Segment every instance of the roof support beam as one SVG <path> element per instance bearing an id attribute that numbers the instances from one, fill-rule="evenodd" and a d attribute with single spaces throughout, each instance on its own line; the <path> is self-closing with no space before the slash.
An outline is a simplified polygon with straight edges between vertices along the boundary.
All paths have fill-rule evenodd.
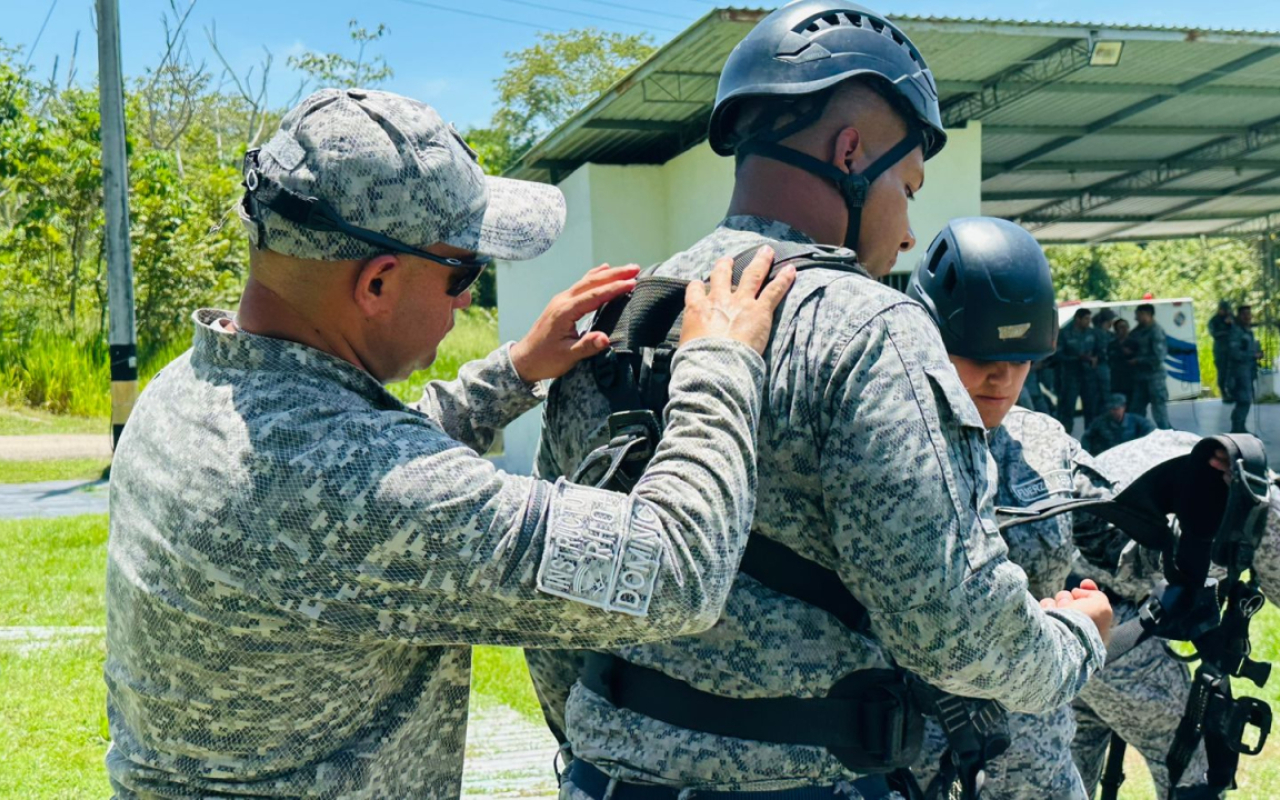
<path id="1" fill-rule="evenodd" d="M 583 127 L 588 129 L 617 130 L 666 133 L 683 131 L 687 123 L 682 121 L 648 120 L 634 119 L 592 119 L 584 122 Z"/>
<path id="2" fill-rule="evenodd" d="M 1168 212 L 1153 215 L 1125 214 L 1094 215 L 1083 219 L 1064 222 L 1062 224 L 1106 224 L 1129 225 L 1125 230 L 1156 222 L 1176 223 L 1233 220 L 1232 224 L 1239 223 L 1241 212 L 1202 213 L 1194 214 L 1181 214 L 1175 215 Z M 1021 224 L 1047 221 L 1034 215 L 1012 217 Z M 1113 231 L 1104 237 L 1098 238 L 1098 242 L 1104 241 L 1120 231 Z M 1055 224 L 1062 221 L 1048 220 Z M 1255 212 L 1243 212 L 1250 215 Z"/>
<path id="3" fill-rule="evenodd" d="M 1164 169 L 1183 172 L 1177 177 L 1194 172 L 1217 169 L 1228 169 L 1243 170 L 1247 169 L 1268 170 L 1280 169 L 1280 159 L 1260 159 L 1228 158 L 1213 160 L 1199 157 L 1191 158 L 1175 157 L 1166 161 L 1148 160 L 1129 160 L 1040 161 L 1022 168 L 1019 172 L 1024 173 L 1050 172 L 1067 173 L 1092 172 L 1131 172 Z M 985 164 L 983 168 L 983 181 L 1007 173 L 997 164 Z M 1093 192 L 1093 187 L 1086 187 L 1081 192 Z"/>
<path id="4" fill-rule="evenodd" d="M 1046 201 L 1060 199 L 1077 199 L 1087 192 L 1100 199 L 1107 196 L 1112 201 L 1131 198 L 1205 198 L 1209 199 L 1227 196 L 1260 197 L 1280 197 L 1280 186 L 1271 188 L 1252 188 L 1243 190 L 1227 189 L 1150 189 L 1125 192 L 1118 191 L 1109 194 L 1089 189 L 1055 189 L 1008 191 L 983 192 L 982 201 L 987 202 Z"/>
<path id="5" fill-rule="evenodd" d="M 1121 95 L 1137 95 L 1144 96 L 1164 94 L 1207 95 L 1218 97 L 1251 97 L 1275 99 L 1275 89 L 1269 86 L 1222 85 L 1216 84 L 1180 91 L 1178 85 L 1143 83 L 1111 83 L 1059 82 L 1038 86 L 1034 91 L 1046 93 Z M 980 91 L 984 84 L 976 81 L 955 81 L 943 80 L 938 82 L 939 92 L 944 95 L 965 94 Z M 1015 89 L 1020 88 L 1017 82 L 1009 82 L 1009 86 Z"/>
<path id="6" fill-rule="evenodd" d="M 1087 41 L 1076 39 L 1062 39 L 1028 59 L 1000 72 L 983 82 L 971 92 L 962 96 L 949 99 L 942 104 L 942 120 L 945 127 L 958 127 L 971 120 L 980 119 L 1009 104 L 1087 66 L 1089 62 L 1089 49 Z"/>
<path id="7" fill-rule="evenodd" d="M 1114 202 L 1123 195 L 1160 187 L 1201 170 L 1221 168 L 1250 154 L 1280 144 L 1280 116 L 1252 127 L 1246 135 L 1237 137 L 1225 137 L 1183 152 L 1174 158 L 1152 167 L 1135 170 L 1089 187 L 1077 197 L 1046 204 L 1031 211 L 1060 220 L 1078 219 L 1099 208 Z M 1247 167 L 1272 171 L 1280 169 L 1279 162 L 1244 161 Z M 1229 189 L 1251 188 L 1257 183 L 1247 187 L 1235 186 Z"/>
<path id="8" fill-rule="evenodd" d="M 1242 135 L 1248 131 L 1247 126 L 1130 126 L 1114 127 L 1104 132 L 1107 136 L 1130 136 L 1139 137 L 1162 136 L 1202 137 L 1207 136 Z M 983 127 L 984 134 L 993 134 L 1065 136 L 1081 137 L 1089 133 L 1085 127 L 1042 125 L 998 125 L 988 124 Z"/>
<path id="9" fill-rule="evenodd" d="M 1163 221 L 1175 219 L 1184 219 L 1180 215 L 1197 207 L 1213 201 L 1205 199 L 1196 199 L 1179 204 L 1156 215 L 1152 221 Z M 1280 170 L 1276 170 L 1245 181 L 1228 191 L 1228 197 L 1233 191 L 1244 190 L 1280 178 Z M 1121 233 L 1136 227 L 1143 223 L 1138 223 L 1111 233 Z"/>
<path id="10" fill-rule="evenodd" d="M 1243 70 L 1280 53 L 1280 48 L 1261 48 L 1244 56 L 1178 85 L 1170 92 L 1154 95 L 1106 116 L 1085 126 L 1087 134 L 1097 133 L 1162 104 L 1184 92 L 1208 85 L 1223 76 Z M 1064 136 L 1040 146 L 1002 165 L 1003 171 L 1012 171 L 1040 159 L 1077 141 L 1080 137 Z"/>

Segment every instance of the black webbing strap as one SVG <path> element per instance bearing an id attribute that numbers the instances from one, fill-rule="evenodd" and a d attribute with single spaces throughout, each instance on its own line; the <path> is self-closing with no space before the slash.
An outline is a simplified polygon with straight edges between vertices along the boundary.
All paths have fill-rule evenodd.
<path id="1" fill-rule="evenodd" d="M 1110 743 L 1104 771 L 1101 780 L 1101 800 L 1118 800 L 1119 790 L 1125 779 L 1124 767 L 1123 763 L 1127 744 L 1118 734 L 1113 732 L 1110 739 Z"/>
<path id="2" fill-rule="evenodd" d="M 581 677 L 583 686 L 618 706 L 677 727 L 727 737 L 805 746 L 825 747 L 849 769 L 861 772 L 886 772 L 912 764 L 920 752 L 923 730 L 920 716 L 914 707 L 911 689 L 896 670 L 866 670 L 854 672 L 836 684 L 825 698 L 731 698 L 705 692 L 655 670 L 639 666 L 607 653 L 590 653 Z"/>
<path id="3" fill-rule="evenodd" d="M 948 694 L 916 679 L 910 679 L 918 713 L 931 713 L 939 721 L 948 743 L 938 777 L 930 786 L 926 796 L 947 797 L 953 784 L 959 783 L 961 797 L 970 800 L 977 797 L 977 777 L 987 762 L 1007 750 L 1010 744 L 1006 711 L 997 702 L 968 699 Z M 849 590 L 837 573 L 799 555 L 789 548 L 754 532 L 748 542 L 739 570 L 771 590 L 794 598 L 829 613 L 852 631 L 869 633 L 869 613 Z M 857 671 L 849 677 L 865 674 Z"/>
<path id="4" fill-rule="evenodd" d="M 597 386 L 610 405 L 609 441 L 589 454 L 570 477 L 575 483 L 630 491 L 653 456 L 662 433 L 663 411 L 667 403 L 671 365 L 681 332 L 687 281 L 663 276 L 643 275 L 632 292 L 605 305 L 597 315 L 591 330 L 609 334 L 612 347 L 588 361 Z M 866 275 L 850 251 L 811 244 L 778 241 L 771 244 L 775 251 L 770 277 L 787 264 L 798 270 L 824 268 Z M 736 286 L 759 249 L 759 244 L 736 255 L 732 270 L 732 283 Z"/>
<path id="5" fill-rule="evenodd" d="M 913 126 L 903 139 L 878 158 L 865 170 L 859 173 L 845 172 L 833 164 L 773 141 L 753 140 L 738 145 L 735 152 L 739 159 L 752 155 L 768 158 L 808 172 L 833 183 L 844 200 L 848 215 L 845 243 L 846 247 L 857 248 L 860 232 L 862 211 L 872 183 L 882 174 L 924 143 L 924 134 Z"/>
<path id="6" fill-rule="evenodd" d="M 837 573 L 799 555 L 789 548 L 754 532 L 748 541 L 739 570 L 773 591 L 786 595 L 831 614 L 850 630 L 866 634 L 869 630 L 869 616 L 867 610 L 849 591 Z"/>

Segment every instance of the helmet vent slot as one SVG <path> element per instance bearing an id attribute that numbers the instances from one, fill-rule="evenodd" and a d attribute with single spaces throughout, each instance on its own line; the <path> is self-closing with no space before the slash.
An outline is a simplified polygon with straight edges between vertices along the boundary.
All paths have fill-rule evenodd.
<path id="1" fill-rule="evenodd" d="M 936 275 L 939 266 L 949 249 L 949 242 L 945 240 L 939 243 L 934 253 L 927 266 L 927 270 L 930 275 Z"/>

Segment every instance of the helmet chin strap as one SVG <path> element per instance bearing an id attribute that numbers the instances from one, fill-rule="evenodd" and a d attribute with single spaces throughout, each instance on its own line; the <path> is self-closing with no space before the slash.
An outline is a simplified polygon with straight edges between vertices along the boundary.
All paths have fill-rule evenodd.
<path id="1" fill-rule="evenodd" d="M 918 128 L 912 128 L 904 138 L 861 173 L 846 172 L 828 163 L 795 149 L 780 144 L 775 141 L 755 140 L 741 143 L 736 150 L 739 157 L 754 155 L 772 159 L 811 173 L 835 184 L 845 203 L 848 215 L 844 247 L 856 252 L 861 231 L 862 215 L 871 184 L 884 173 L 925 142 Z"/>

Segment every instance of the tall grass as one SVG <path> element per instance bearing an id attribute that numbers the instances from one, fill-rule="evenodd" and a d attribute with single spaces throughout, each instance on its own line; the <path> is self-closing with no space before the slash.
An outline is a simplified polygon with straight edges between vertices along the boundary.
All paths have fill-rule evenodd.
<path id="1" fill-rule="evenodd" d="M 110 376 L 106 341 L 96 336 L 75 337 L 52 328 L 35 328 L 0 338 L 0 401 L 12 405 L 43 409 L 51 412 L 90 418 L 110 417 Z M 399 397 L 407 401 L 416 400 L 428 380 L 453 378 L 462 364 L 485 355 L 497 345 L 496 316 L 490 309 L 471 309 L 458 314 L 456 327 L 441 345 L 436 362 L 430 367 L 389 388 Z M 149 343 L 144 340 L 139 346 L 139 376 L 143 387 L 159 370 L 190 347 L 190 338 L 169 342 Z"/>
<path id="2" fill-rule="evenodd" d="M 389 391 L 405 402 L 414 402 L 418 400 L 426 383 L 432 380 L 448 380 L 454 378 L 462 365 L 468 362 L 488 355 L 498 344 L 496 313 L 490 309 L 473 307 L 457 315 L 455 327 L 440 346 L 436 359 L 429 369 L 416 372 L 406 380 L 388 386 Z"/>

